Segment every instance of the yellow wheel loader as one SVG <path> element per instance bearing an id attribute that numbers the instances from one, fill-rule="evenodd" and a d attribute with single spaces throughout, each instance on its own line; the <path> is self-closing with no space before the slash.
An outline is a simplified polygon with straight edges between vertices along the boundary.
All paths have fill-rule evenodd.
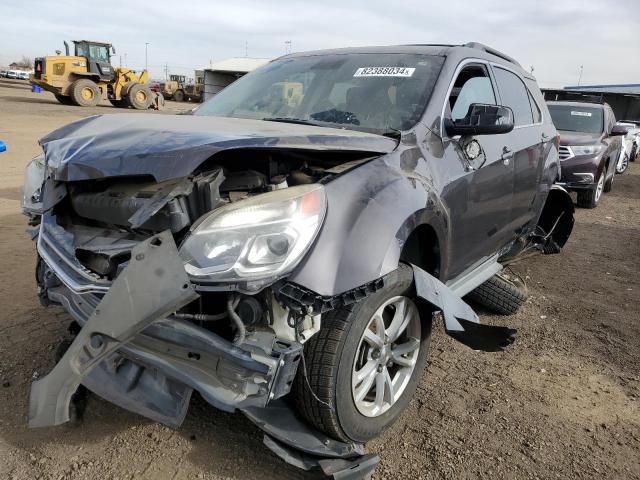
<path id="1" fill-rule="evenodd" d="M 75 49 L 74 55 L 70 55 L 68 42 L 64 42 L 66 54 L 62 56 L 58 50 L 57 55 L 35 59 L 34 72 L 30 79 L 31 83 L 53 93 L 59 102 L 66 105 L 91 106 L 97 105 L 101 99 L 108 100 L 116 107 L 142 109 L 159 106 L 154 94 L 148 86 L 148 73 L 145 69 L 140 75 L 125 67 L 113 67 L 110 62 L 111 54 L 115 54 L 115 50 L 111 44 L 100 42 L 81 40 L 73 42 Z"/>

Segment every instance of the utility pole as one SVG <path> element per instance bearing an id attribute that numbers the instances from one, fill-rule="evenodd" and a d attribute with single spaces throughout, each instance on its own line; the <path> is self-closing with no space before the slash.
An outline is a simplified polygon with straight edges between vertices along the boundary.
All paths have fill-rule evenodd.
<path id="1" fill-rule="evenodd" d="M 583 65 L 580 65 L 580 70 L 578 82 L 578 86 L 580 86 L 581 82 L 582 75 L 583 73 Z"/>
<path id="2" fill-rule="evenodd" d="M 127 67 L 127 54 L 125 51 L 124 55 L 124 59 L 125 67 Z"/>
<path id="3" fill-rule="evenodd" d="M 168 81 L 168 62 L 166 62 L 165 65 L 165 81 Z"/>
<path id="4" fill-rule="evenodd" d="M 245 57 L 248 57 L 248 41 L 245 41 Z"/>
<path id="5" fill-rule="evenodd" d="M 119 58 L 119 66 L 122 67 L 122 55 L 120 55 Z"/>
<path id="6" fill-rule="evenodd" d="M 148 45 L 150 44 L 149 42 L 145 42 L 145 70 L 149 71 L 148 70 Z"/>
<path id="7" fill-rule="evenodd" d="M 290 54 L 292 51 L 292 44 L 291 40 L 288 40 L 284 42 L 285 44 L 285 54 Z"/>

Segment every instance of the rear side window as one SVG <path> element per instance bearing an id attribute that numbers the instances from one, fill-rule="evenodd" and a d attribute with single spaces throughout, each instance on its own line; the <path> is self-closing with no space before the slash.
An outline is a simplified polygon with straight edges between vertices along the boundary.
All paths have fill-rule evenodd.
<path id="1" fill-rule="evenodd" d="M 532 111 L 533 115 L 533 122 L 536 123 L 541 123 L 542 121 L 542 115 L 541 111 L 531 93 L 529 91 L 529 98 Z"/>
<path id="2" fill-rule="evenodd" d="M 529 93 L 521 79 L 513 73 L 495 66 L 494 71 L 499 92 L 504 106 L 510 107 L 513 111 L 515 124 L 517 126 L 529 125 L 533 123 L 533 115 L 529 98 Z"/>

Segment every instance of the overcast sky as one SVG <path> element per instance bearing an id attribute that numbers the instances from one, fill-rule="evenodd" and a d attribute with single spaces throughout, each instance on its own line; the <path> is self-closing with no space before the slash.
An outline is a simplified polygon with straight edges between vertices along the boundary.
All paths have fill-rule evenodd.
<path id="1" fill-rule="evenodd" d="M 292 0 L 264 1 L 238 0 L 222 2 L 199 0 L 180 1 L 174 0 L 92 2 L 85 0 L 0 0 L 0 64 L 7 64 L 25 55 L 31 58 L 63 50 L 63 39 L 96 39 L 113 43 L 117 52 L 112 61 L 116 66 L 121 62 L 133 68 L 145 68 L 145 42 L 149 42 L 148 63 L 153 78 L 164 78 L 164 65 L 168 64 L 170 72 L 191 75 L 194 69 L 231 56 L 245 56 L 245 44 L 248 56 L 271 58 L 285 54 L 285 41 L 291 41 L 293 51 L 348 46 L 418 43 L 461 43 L 477 41 L 490 45 L 514 57 L 528 70 L 531 65 L 541 86 L 554 87 L 576 84 L 583 64 L 582 84 L 623 83 L 640 83 L 640 0 L 451 0 L 393 1 L 385 0 L 347 1 L 329 0 L 310 2 Z"/>

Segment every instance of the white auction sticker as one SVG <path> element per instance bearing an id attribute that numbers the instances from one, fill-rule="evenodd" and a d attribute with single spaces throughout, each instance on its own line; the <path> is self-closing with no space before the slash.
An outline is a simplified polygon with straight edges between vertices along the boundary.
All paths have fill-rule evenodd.
<path id="1" fill-rule="evenodd" d="M 576 116 L 592 117 L 592 113 L 591 112 L 575 111 L 571 111 L 571 115 Z"/>
<path id="2" fill-rule="evenodd" d="M 401 67 L 363 67 L 357 69 L 353 76 L 356 77 L 411 77 L 415 70 L 415 68 Z"/>

